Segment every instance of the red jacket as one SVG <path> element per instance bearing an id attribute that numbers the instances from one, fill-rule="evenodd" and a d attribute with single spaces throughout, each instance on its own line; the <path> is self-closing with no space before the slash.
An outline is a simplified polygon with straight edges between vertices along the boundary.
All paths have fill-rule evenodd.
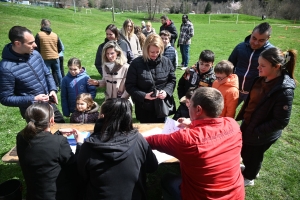
<path id="1" fill-rule="evenodd" d="M 245 196 L 243 177 L 240 168 L 240 155 L 242 143 L 240 128 L 235 119 L 224 117 L 226 118 L 218 118 L 198 120 L 194 120 L 190 128 L 182 129 L 171 134 L 164 134 L 149 136 L 146 139 L 152 148 L 171 155 L 179 159 L 180 163 L 182 179 L 181 188 L 182 200 L 212 199 L 225 200 L 243 200 Z"/>

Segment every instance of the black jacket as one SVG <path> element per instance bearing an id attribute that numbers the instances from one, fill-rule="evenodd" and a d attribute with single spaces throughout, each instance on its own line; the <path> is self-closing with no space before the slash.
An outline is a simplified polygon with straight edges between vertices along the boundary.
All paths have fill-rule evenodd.
<path id="1" fill-rule="evenodd" d="M 157 169 L 158 165 L 157 159 L 153 153 L 151 148 L 144 138 L 136 129 L 128 133 L 115 133 L 115 137 L 106 142 L 102 142 L 100 135 L 95 133 L 83 143 L 78 159 L 78 170 L 84 181 L 86 190 L 84 199 L 91 200 L 110 200 L 114 199 L 123 200 L 139 200 L 146 199 L 146 173 L 153 172 Z"/>
<path id="2" fill-rule="evenodd" d="M 241 126 L 241 128 L 243 139 L 243 143 L 250 145 L 260 145 L 265 144 L 278 139 L 281 135 L 282 131 L 287 125 L 289 123 L 294 95 L 295 83 L 293 79 L 287 74 L 285 74 L 280 77 L 280 80 L 274 87 L 267 95 L 262 97 L 261 100 L 252 114 L 249 124 L 246 126 L 244 122 Z M 245 110 L 249 102 L 250 96 L 249 94 L 247 99 L 240 111 L 236 119 L 238 120 L 242 120 L 244 115 Z M 257 78 L 254 83 L 259 79 Z M 251 88 L 252 90 L 253 84 Z"/>
<path id="3" fill-rule="evenodd" d="M 165 25 L 164 23 L 160 28 L 160 33 L 163 30 L 168 30 L 166 31 L 170 32 L 171 36 L 170 42 L 173 47 L 174 47 L 174 45 L 178 36 L 177 30 L 172 20 L 168 20 Z"/>
<path id="4" fill-rule="evenodd" d="M 49 132 L 40 132 L 28 142 L 23 137 L 20 132 L 17 136 L 17 153 L 19 158 L 19 162 L 24 176 L 27 188 L 27 194 L 26 199 L 29 200 L 72 200 L 77 199 L 78 186 L 76 182 L 78 178 L 76 162 L 76 158 L 71 149 L 66 137 L 59 135 L 53 135 Z"/>
<path id="5" fill-rule="evenodd" d="M 124 40 L 120 39 L 117 42 L 120 47 L 123 51 L 124 55 L 127 59 L 127 63 L 130 64 L 132 62 L 133 58 L 133 54 L 130 48 L 126 42 Z M 102 51 L 104 46 L 108 41 L 109 40 L 105 39 L 104 43 L 100 44 L 97 51 L 95 61 L 95 65 L 100 75 L 101 74 L 102 76 Z"/>
<path id="6" fill-rule="evenodd" d="M 131 96 L 133 101 L 135 102 L 135 111 L 137 119 L 139 120 L 142 118 L 148 117 L 148 113 L 155 112 L 154 105 L 154 101 L 145 99 L 145 95 L 153 90 L 153 82 L 151 78 L 150 73 L 145 62 L 142 57 L 138 57 L 134 59 L 129 68 L 128 71 L 125 84 L 126 90 Z M 174 102 L 173 94 L 176 83 L 176 78 L 173 65 L 169 59 L 163 56 L 157 58 L 156 61 L 148 60 L 147 63 L 153 77 L 155 84 L 157 90 L 164 90 L 167 94 L 166 98 L 170 98 L 170 102 Z M 156 122 L 154 118 L 153 123 Z"/>
<path id="7" fill-rule="evenodd" d="M 189 110 L 185 103 L 180 103 L 180 104 L 176 112 L 173 117 L 174 120 L 178 120 L 178 119 L 183 117 L 184 118 L 190 118 L 189 114 Z"/>

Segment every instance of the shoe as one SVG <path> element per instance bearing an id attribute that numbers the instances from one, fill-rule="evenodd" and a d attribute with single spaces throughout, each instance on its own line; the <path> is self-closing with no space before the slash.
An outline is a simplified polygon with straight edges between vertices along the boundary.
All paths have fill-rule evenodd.
<path id="1" fill-rule="evenodd" d="M 240 164 L 240 168 L 242 172 L 244 171 L 245 167 L 243 164 Z M 257 179 L 260 175 L 259 172 L 256 176 Z"/>
<path id="2" fill-rule="evenodd" d="M 188 68 L 186 67 L 181 67 L 181 70 L 186 70 Z"/>
<path id="3" fill-rule="evenodd" d="M 254 186 L 254 180 L 251 180 L 244 178 L 244 187 L 250 186 Z"/>

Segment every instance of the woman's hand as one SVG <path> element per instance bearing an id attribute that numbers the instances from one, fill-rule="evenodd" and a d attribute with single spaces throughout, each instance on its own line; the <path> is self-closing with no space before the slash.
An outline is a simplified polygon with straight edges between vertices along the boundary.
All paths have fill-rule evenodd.
<path id="1" fill-rule="evenodd" d="M 64 129 L 59 129 L 59 130 L 63 135 L 68 136 L 72 135 L 73 134 L 75 139 L 78 144 L 78 142 L 82 143 L 84 142 L 84 138 L 83 134 L 80 133 L 77 129 L 71 128 L 62 128 Z"/>
<path id="2" fill-rule="evenodd" d="M 158 94 L 157 93 L 154 97 L 150 96 L 153 95 L 153 92 L 149 92 L 151 93 L 146 93 L 145 98 L 146 99 L 151 100 L 155 100 L 156 99 Z"/>
<path id="3" fill-rule="evenodd" d="M 180 123 L 178 126 L 180 128 L 185 128 L 190 126 L 191 122 L 190 118 L 180 118 L 176 121 Z"/>
<path id="4" fill-rule="evenodd" d="M 166 98 L 167 94 L 164 90 L 160 90 L 158 93 L 157 98 L 163 99 L 162 100 Z"/>
<path id="5" fill-rule="evenodd" d="M 99 82 L 97 80 L 93 79 L 88 79 L 87 83 L 90 85 L 98 86 L 99 84 Z"/>

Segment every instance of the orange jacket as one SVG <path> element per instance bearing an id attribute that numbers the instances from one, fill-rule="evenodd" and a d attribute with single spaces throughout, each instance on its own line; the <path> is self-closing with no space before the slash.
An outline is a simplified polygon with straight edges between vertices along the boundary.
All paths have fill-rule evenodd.
<path id="1" fill-rule="evenodd" d="M 232 74 L 227 77 L 227 81 L 224 80 L 224 82 L 222 81 L 221 85 L 218 80 L 215 80 L 213 83 L 212 87 L 217 89 L 222 93 L 224 100 L 224 108 L 220 116 L 223 117 L 230 117 L 234 118 L 235 116 L 236 109 L 238 105 L 239 93 L 239 88 L 238 77 L 236 74 Z"/>

